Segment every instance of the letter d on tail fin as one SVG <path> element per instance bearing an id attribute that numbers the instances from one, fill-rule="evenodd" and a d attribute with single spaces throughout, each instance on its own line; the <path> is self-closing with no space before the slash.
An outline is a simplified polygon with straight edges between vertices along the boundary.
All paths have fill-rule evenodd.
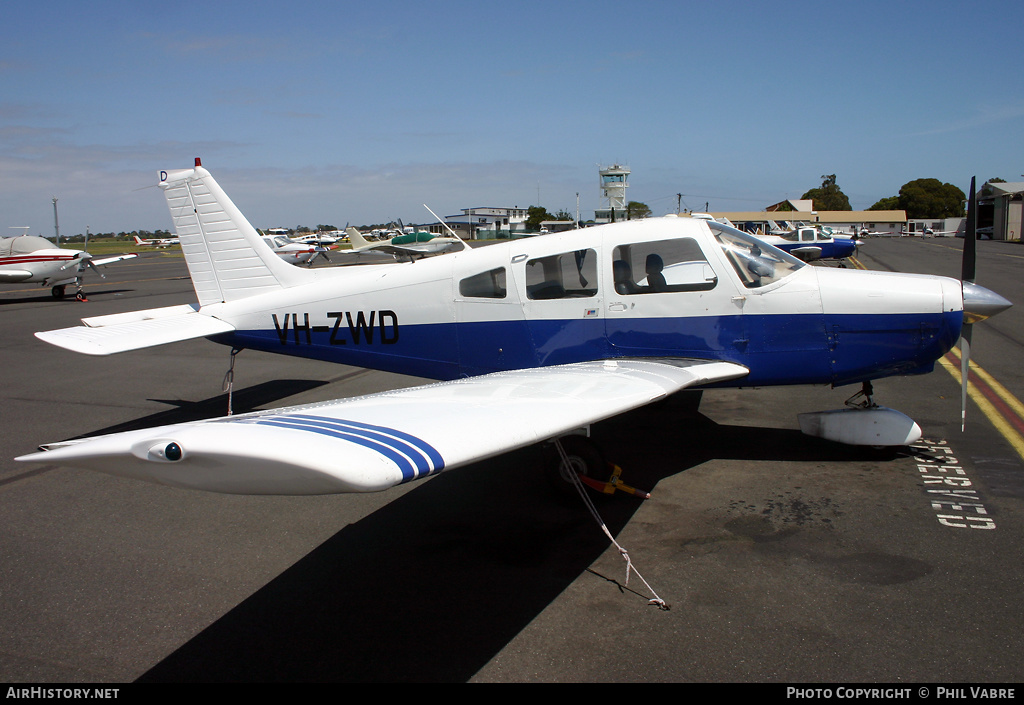
<path id="1" fill-rule="evenodd" d="M 219 186 L 210 173 L 198 164 L 198 158 L 196 168 L 190 169 L 161 171 L 159 185 L 165 194 L 173 221 L 200 305 L 227 302 L 309 282 L 312 273 L 293 266 L 281 260 L 262 240 L 256 231 Z"/>

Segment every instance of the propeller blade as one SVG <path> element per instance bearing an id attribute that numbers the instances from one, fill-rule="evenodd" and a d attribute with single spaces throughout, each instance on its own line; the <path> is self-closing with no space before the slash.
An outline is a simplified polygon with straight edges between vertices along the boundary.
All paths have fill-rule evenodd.
<path id="1" fill-rule="evenodd" d="M 71 260 L 61 267 L 59 271 L 63 271 L 70 268 L 80 268 L 83 264 L 88 262 L 91 257 L 92 256 L 85 252 L 80 252 Z"/>
<path id="2" fill-rule="evenodd" d="M 962 424 L 961 431 L 964 432 L 966 423 L 966 410 L 968 390 L 968 379 L 972 330 L 973 324 L 965 323 L 962 328 L 960 341 L 961 359 L 961 418 Z"/>
<path id="3" fill-rule="evenodd" d="M 961 283 L 964 290 L 964 300 L 968 298 L 968 285 L 974 284 L 976 276 L 976 251 L 977 247 L 976 232 L 976 222 L 977 210 L 975 186 L 975 177 L 972 176 L 968 201 L 962 262 Z M 965 318 L 961 331 L 960 345 L 961 353 L 961 431 L 965 432 L 967 397 L 968 393 L 970 353 L 973 322 L 969 320 L 965 309 Z"/>
<path id="4" fill-rule="evenodd" d="M 976 257 L 977 241 L 976 230 L 977 208 L 975 188 L 975 177 L 972 177 L 969 195 L 965 231 L 965 237 L 962 264 L 961 282 L 974 282 L 976 277 Z"/>

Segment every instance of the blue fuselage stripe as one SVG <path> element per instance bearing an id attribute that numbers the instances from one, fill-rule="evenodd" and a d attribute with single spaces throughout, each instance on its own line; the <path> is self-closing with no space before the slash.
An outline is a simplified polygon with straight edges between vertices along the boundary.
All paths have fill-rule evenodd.
<path id="1" fill-rule="evenodd" d="M 214 339 L 228 344 L 435 379 L 454 379 L 500 371 L 622 357 L 683 357 L 730 361 L 747 367 L 751 374 L 722 386 L 766 386 L 784 384 L 849 384 L 889 376 L 926 372 L 958 340 L 962 319 L 960 310 L 942 313 L 870 314 L 736 314 L 712 316 L 650 317 L 586 317 L 579 319 L 545 319 L 403 325 L 395 343 L 332 343 L 329 334 L 314 330 L 298 339 L 269 330 L 244 330 Z"/>

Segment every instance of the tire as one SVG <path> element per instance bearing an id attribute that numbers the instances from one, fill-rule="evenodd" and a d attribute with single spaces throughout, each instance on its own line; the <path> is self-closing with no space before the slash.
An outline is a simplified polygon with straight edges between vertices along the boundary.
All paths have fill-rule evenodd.
<path id="1" fill-rule="evenodd" d="M 588 438 L 578 435 L 569 435 L 559 439 L 573 471 L 601 482 L 607 481 L 609 477 L 608 467 L 603 455 L 595 444 Z M 552 443 L 548 449 L 548 457 L 546 462 L 545 473 L 550 484 L 559 494 L 568 497 L 578 497 L 575 483 L 569 475 L 557 447 Z M 591 488 L 587 490 L 594 496 L 603 494 Z"/>

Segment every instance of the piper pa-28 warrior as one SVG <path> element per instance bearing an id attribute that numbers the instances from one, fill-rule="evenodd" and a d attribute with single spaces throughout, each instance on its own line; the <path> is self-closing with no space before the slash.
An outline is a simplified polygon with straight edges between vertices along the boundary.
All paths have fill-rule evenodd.
<path id="1" fill-rule="evenodd" d="M 813 267 L 734 228 L 713 221 L 668 217 L 631 221 L 475 248 L 410 262 L 307 270 L 285 264 L 269 249 L 198 159 L 194 168 L 159 173 L 199 303 L 83 320 L 85 326 L 37 333 L 42 340 L 82 353 L 103 355 L 199 337 L 225 344 L 431 378 L 441 382 L 373 395 L 54 443 L 17 460 L 86 468 L 186 488 L 249 494 L 306 494 L 376 491 L 532 444 L 562 439 L 592 424 L 692 387 L 868 383 L 883 376 L 926 373 L 957 341 L 965 324 L 1011 305 L 988 290 L 950 278 Z M 909 417 L 874 405 L 812 415 L 812 432 L 837 441 L 872 445 L 911 444 L 922 432 Z M 590 471 L 579 454 L 562 453 L 558 470 Z M 469 418 L 488 433 L 467 433 L 461 424 Z"/>
<path id="2" fill-rule="evenodd" d="M 52 296 L 57 299 L 63 298 L 68 284 L 76 284 L 76 299 L 86 301 L 82 286 L 82 274 L 87 266 L 98 272 L 95 267 L 137 257 L 133 253 L 98 259 L 84 251 L 60 248 L 45 238 L 34 236 L 23 235 L 18 237 L 0 238 L 0 283 L 38 283 L 44 287 L 50 287 Z"/>

